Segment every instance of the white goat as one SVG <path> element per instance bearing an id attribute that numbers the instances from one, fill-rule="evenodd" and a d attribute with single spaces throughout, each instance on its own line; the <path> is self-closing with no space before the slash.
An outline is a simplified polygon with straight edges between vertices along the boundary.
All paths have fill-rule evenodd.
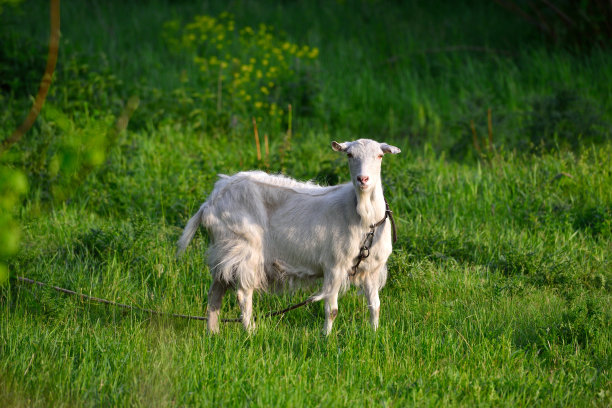
<path id="1" fill-rule="evenodd" d="M 332 142 L 333 150 L 347 153 L 352 183 L 326 187 L 301 182 L 279 175 L 269 175 L 259 171 L 241 172 L 231 176 L 221 175 L 208 199 L 188 222 L 179 242 L 179 252 L 185 250 L 201 223 L 209 232 L 210 240 L 207 256 L 212 278 L 208 299 L 208 328 L 212 333 L 219 330 L 218 318 L 223 296 L 228 288 L 236 288 L 242 321 L 247 331 L 254 327 L 252 319 L 252 296 L 254 290 L 264 290 L 272 286 L 286 286 L 297 280 L 323 279 L 323 287 L 312 299 L 316 301 L 325 299 L 325 318 L 324 333 L 329 335 L 337 312 L 338 293 L 351 283 L 361 287 L 368 301 L 372 327 L 376 330 L 378 326 L 380 303 L 378 292 L 385 284 L 387 275 L 386 262 L 392 250 L 391 225 L 386 220 L 387 215 L 380 175 L 382 158 L 385 153 L 399 154 L 399 148 L 367 139 L 342 143 Z M 372 240 L 368 258 L 360 259 L 360 250 L 367 238 Z M 369 231 L 374 231 L 373 237 L 366 238 Z"/>

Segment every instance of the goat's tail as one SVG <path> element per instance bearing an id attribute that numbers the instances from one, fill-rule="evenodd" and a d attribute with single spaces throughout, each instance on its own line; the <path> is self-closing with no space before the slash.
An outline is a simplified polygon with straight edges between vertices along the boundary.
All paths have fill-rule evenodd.
<path id="1" fill-rule="evenodd" d="M 178 242 L 178 250 L 177 255 L 181 255 L 184 251 L 190 242 L 192 240 L 200 225 L 202 225 L 203 217 L 206 205 L 205 203 L 188 222 Z"/>

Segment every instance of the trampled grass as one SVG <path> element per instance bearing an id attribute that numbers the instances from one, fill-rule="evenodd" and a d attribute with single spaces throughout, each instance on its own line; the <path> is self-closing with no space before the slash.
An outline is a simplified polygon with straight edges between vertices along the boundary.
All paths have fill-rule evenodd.
<path id="1" fill-rule="evenodd" d="M 80 301 L 46 289 L 11 282 L 0 291 L 0 406 L 246 406 L 449 406 L 608 406 L 612 404 L 611 360 L 612 350 L 612 173 L 610 169 L 610 58 L 603 50 L 584 55 L 545 47 L 527 31 L 519 33 L 495 5 L 471 1 L 458 11 L 454 3 L 436 5 L 357 2 L 271 4 L 246 2 L 228 7 L 239 25 L 265 23 L 284 31 L 290 40 L 318 47 L 315 100 L 296 104 L 291 150 L 283 150 L 285 135 L 270 132 L 270 165 L 257 161 L 251 129 L 234 126 L 210 131 L 189 124 L 189 111 L 171 110 L 164 98 L 180 85 L 181 69 L 194 76 L 188 57 L 172 56 L 159 34 L 163 22 L 175 17 L 187 19 L 195 13 L 217 15 L 226 8 L 220 3 L 200 5 L 153 2 L 151 7 L 113 2 L 91 6 L 95 19 L 85 24 L 88 8 L 63 6 L 64 62 L 77 53 L 92 62 L 91 76 L 58 74 L 58 78 L 86 78 L 96 84 L 90 92 L 73 84 L 48 101 L 76 124 L 63 134 L 106 128 L 110 113 L 118 115 L 123 100 L 136 92 L 142 99 L 129 127 L 105 153 L 105 163 L 75 184 L 69 200 L 56 200 L 44 157 L 34 164 L 48 137 L 62 138 L 61 114 L 47 115 L 5 162 L 17 166 L 21 157 L 30 178 L 30 193 L 15 216 L 22 226 L 21 251 L 7 261 L 11 274 L 26 276 L 91 295 L 167 312 L 204 315 L 210 277 L 204 259 L 206 236 L 199 232 L 182 259 L 175 258 L 176 242 L 185 223 L 211 190 L 217 174 L 257 168 L 332 184 L 349 180 L 345 160 L 330 149 L 330 141 L 372 137 L 401 146 L 402 154 L 383 160 L 385 192 L 398 224 L 399 240 L 389 261 L 389 281 L 381 293 L 381 327 L 371 332 L 365 299 L 353 288 L 340 298 L 338 319 L 329 338 L 321 334 L 324 315 L 321 304 L 313 304 L 278 318 L 262 318 L 251 335 L 235 324 L 223 325 L 218 336 L 207 335 L 201 322 L 161 318 Z M 303 299 L 309 292 L 281 295 L 257 294 L 254 304 L 258 316 Z M 224 299 L 223 317 L 239 315 L 234 294 Z M 486 149 L 488 108 L 492 109 L 494 151 Z M 105 58 L 118 84 L 94 62 Z M 484 51 L 447 48 L 472 43 L 488 49 Z M 474 148 L 470 120 L 481 143 L 481 152 Z M 2 117 L 5 125 L 18 116 L 13 110 Z M 523 49 L 508 38 L 510 34 L 530 46 Z M 45 32 L 35 25 L 16 32 Z M 161 87 L 162 99 L 146 92 Z M 22 103 L 8 94 L 12 108 Z"/>

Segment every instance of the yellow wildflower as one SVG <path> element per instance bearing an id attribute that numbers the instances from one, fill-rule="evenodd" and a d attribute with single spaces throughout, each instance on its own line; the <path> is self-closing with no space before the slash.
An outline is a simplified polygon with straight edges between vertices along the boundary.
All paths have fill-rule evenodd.
<path id="1" fill-rule="evenodd" d="M 319 52 L 318 48 L 314 47 L 310 52 L 308 55 L 309 58 L 313 59 L 317 57 L 319 53 Z"/>

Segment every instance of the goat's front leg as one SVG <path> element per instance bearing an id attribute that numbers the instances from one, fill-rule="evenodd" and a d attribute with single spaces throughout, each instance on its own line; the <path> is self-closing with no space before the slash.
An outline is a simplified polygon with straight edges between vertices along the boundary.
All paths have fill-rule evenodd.
<path id="1" fill-rule="evenodd" d="M 342 284 L 342 280 L 339 278 L 335 278 L 328 283 L 326 290 L 328 294 L 325 299 L 325 322 L 323 332 L 326 336 L 329 335 L 332 329 L 333 323 L 338 313 L 338 296 L 340 288 Z"/>
<path id="2" fill-rule="evenodd" d="M 252 317 L 252 305 L 253 289 L 249 289 L 239 288 L 237 291 L 237 298 L 240 306 L 242 322 L 244 326 L 247 331 L 252 331 L 255 327 Z"/>
<path id="3" fill-rule="evenodd" d="M 380 303 L 378 282 L 376 282 L 372 279 L 369 279 L 364 282 L 363 288 L 365 296 L 367 300 L 370 314 L 370 321 L 372 328 L 376 331 L 378 327 L 379 323 Z"/>

